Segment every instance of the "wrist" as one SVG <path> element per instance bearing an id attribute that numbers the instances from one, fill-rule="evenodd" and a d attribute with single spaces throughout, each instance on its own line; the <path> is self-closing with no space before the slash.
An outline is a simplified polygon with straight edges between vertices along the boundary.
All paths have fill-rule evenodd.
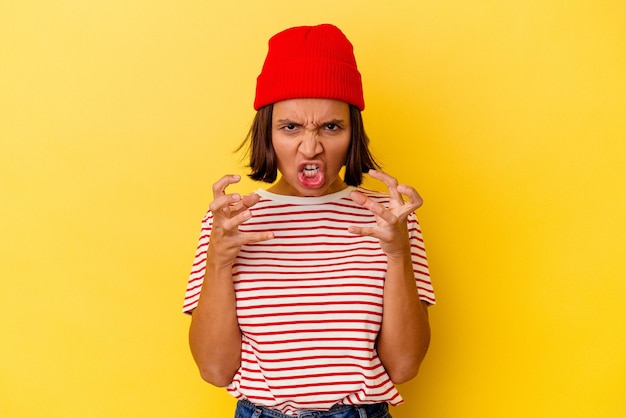
<path id="1" fill-rule="evenodd" d="M 403 265 L 408 262 L 411 264 L 412 260 L 410 252 L 400 252 L 402 253 L 397 253 L 387 254 L 387 258 L 388 264 L 392 264 Z"/>
<path id="2" fill-rule="evenodd" d="M 216 277 L 225 277 L 232 278 L 232 267 L 235 261 L 231 260 L 217 260 L 212 257 L 207 257 L 205 276 Z"/>

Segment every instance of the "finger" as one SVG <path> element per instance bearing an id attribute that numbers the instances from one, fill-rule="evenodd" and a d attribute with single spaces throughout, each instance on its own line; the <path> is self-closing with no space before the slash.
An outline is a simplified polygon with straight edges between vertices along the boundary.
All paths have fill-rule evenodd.
<path id="1" fill-rule="evenodd" d="M 260 233 L 243 233 L 239 235 L 242 241 L 242 245 L 245 244 L 250 244 L 269 240 L 274 238 L 274 232 L 264 232 Z"/>
<path id="2" fill-rule="evenodd" d="M 366 208 L 372 212 L 372 213 L 381 218 L 388 223 L 395 223 L 398 217 L 382 205 L 373 201 L 361 193 L 357 191 L 352 191 L 349 196 L 356 203 Z"/>
<path id="3" fill-rule="evenodd" d="M 252 217 L 252 213 L 247 209 L 243 211 L 228 218 L 224 219 L 220 222 L 220 226 L 224 229 L 228 231 L 233 231 L 238 230 L 239 226 L 245 222 Z"/>
<path id="4" fill-rule="evenodd" d="M 220 196 L 224 195 L 226 187 L 232 184 L 239 182 L 241 178 L 239 175 L 225 175 L 212 185 L 213 194 L 214 200 Z"/>
<path id="5" fill-rule="evenodd" d="M 209 208 L 215 215 L 221 212 L 229 214 L 231 210 L 231 206 L 234 205 L 241 200 L 241 196 L 236 193 L 231 194 L 226 194 L 215 198 L 215 200 L 210 203 Z"/>
<path id="6" fill-rule="evenodd" d="M 231 210 L 235 213 L 239 213 L 239 212 L 250 208 L 260 201 L 260 197 L 258 194 L 253 193 L 244 196 L 237 202 L 233 203 L 231 206 Z"/>
<path id="7" fill-rule="evenodd" d="M 376 238 L 382 241 L 384 241 L 392 239 L 388 233 L 384 230 L 380 228 L 376 227 L 367 227 L 353 226 L 349 226 L 347 231 L 356 235 L 364 236 L 368 236 Z"/>
<path id="8" fill-rule="evenodd" d="M 368 198 L 362 193 L 358 191 L 355 190 L 350 192 L 349 197 L 356 203 L 362 206 L 364 205 Z"/>
<path id="9" fill-rule="evenodd" d="M 398 221 L 398 216 L 380 204 L 379 204 L 368 199 L 371 204 L 366 207 L 375 215 L 383 220 L 389 224 L 394 224 Z"/>
<path id="10" fill-rule="evenodd" d="M 367 236 L 375 236 L 375 228 L 369 227 L 349 226 L 348 228 L 348 232 L 349 232 L 356 235 Z"/>
<path id="11" fill-rule="evenodd" d="M 374 178 L 383 182 L 387 186 L 391 200 L 397 203 L 402 204 L 404 203 L 404 199 L 403 199 L 401 194 L 398 190 L 398 182 L 396 178 L 382 171 L 372 169 L 369 171 L 369 175 Z"/>
<path id="12" fill-rule="evenodd" d="M 412 208 L 411 211 L 415 210 L 422 206 L 423 202 L 422 198 L 417 191 L 417 190 L 410 186 L 406 185 L 398 185 L 398 191 L 407 196 L 408 202 Z"/>
<path id="13" fill-rule="evenodd" d="M 352 233 L 351 234 L 367 236 L 369 237 L 373 236 L 373 228 L 360 226 L 354 226 L 352 225 L 348 227 L 348 232 Z"/>
<path id="14" fill-rule="evenodd" d="M 239 248 L 243 245 L 256 243 L 269 240 L 274 238 L 274 233 L 270 231 L 265 232 L 251 233 L 239 233 L 232 235 L 228 239 L 228 244 L 226 244 L 228 248 Z"/>
<path id="15" fill-rule="evenodd" d="M 255 205 L 260 200 L 260 196 L 256 194 L 250 194 L 242 197 L 238 200 L 230 204 L 229 209 L 229 215 L 234 216 L 239 214 Z"/>

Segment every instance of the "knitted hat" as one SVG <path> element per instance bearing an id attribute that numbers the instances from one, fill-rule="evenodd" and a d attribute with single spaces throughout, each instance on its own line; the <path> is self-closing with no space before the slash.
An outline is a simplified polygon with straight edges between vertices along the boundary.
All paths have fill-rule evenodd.
<path id="1" fill-rule="evenodd" d="M 295 98 L 322 98 L 340 100 L 356 106 L 361 110 L 365 108 L 360 74 L 357 68 L 352 45 L 339 28 L 329 24 L 323 24 L 316 26 L 305 26 L 289 28 L 273 36 L 269 41 L 269 49 L 261 73 L 257 78 L 256 95 L 254 103 L 255 110 L 272 103 Z"/>

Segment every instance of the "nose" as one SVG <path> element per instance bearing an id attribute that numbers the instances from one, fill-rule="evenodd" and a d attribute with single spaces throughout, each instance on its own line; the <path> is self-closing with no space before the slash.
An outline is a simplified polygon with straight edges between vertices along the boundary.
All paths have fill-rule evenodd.
<path id="1" fill-rule="evenodd" d="M 299 147 L 299 150 L 302 155 L 308 158 L 311 158 L 319 154 L 323 151 L 323 147 L 319 138 L 316 132 L 306 132 L 303 137 Z"/>

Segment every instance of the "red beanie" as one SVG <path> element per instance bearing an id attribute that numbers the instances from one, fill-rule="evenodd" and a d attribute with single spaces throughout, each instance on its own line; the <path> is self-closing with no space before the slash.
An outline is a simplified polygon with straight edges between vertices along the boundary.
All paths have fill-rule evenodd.
<path id="1" fill-rule="evenodd" d="M 365 108 L 360 74 L 357 68 L 352 45 L 339 28 L 329 24 L 315 26 L 304 26 L 287 29 L 273 36 L 269 41 L 269 49 L 261 73 L 257 78 L 256 95 L 254 103 L 255 111 L 268 104 L 284 100 L 299 98 L 322 98 L 340 100 L 356 106 L 361 110 Z"/>

